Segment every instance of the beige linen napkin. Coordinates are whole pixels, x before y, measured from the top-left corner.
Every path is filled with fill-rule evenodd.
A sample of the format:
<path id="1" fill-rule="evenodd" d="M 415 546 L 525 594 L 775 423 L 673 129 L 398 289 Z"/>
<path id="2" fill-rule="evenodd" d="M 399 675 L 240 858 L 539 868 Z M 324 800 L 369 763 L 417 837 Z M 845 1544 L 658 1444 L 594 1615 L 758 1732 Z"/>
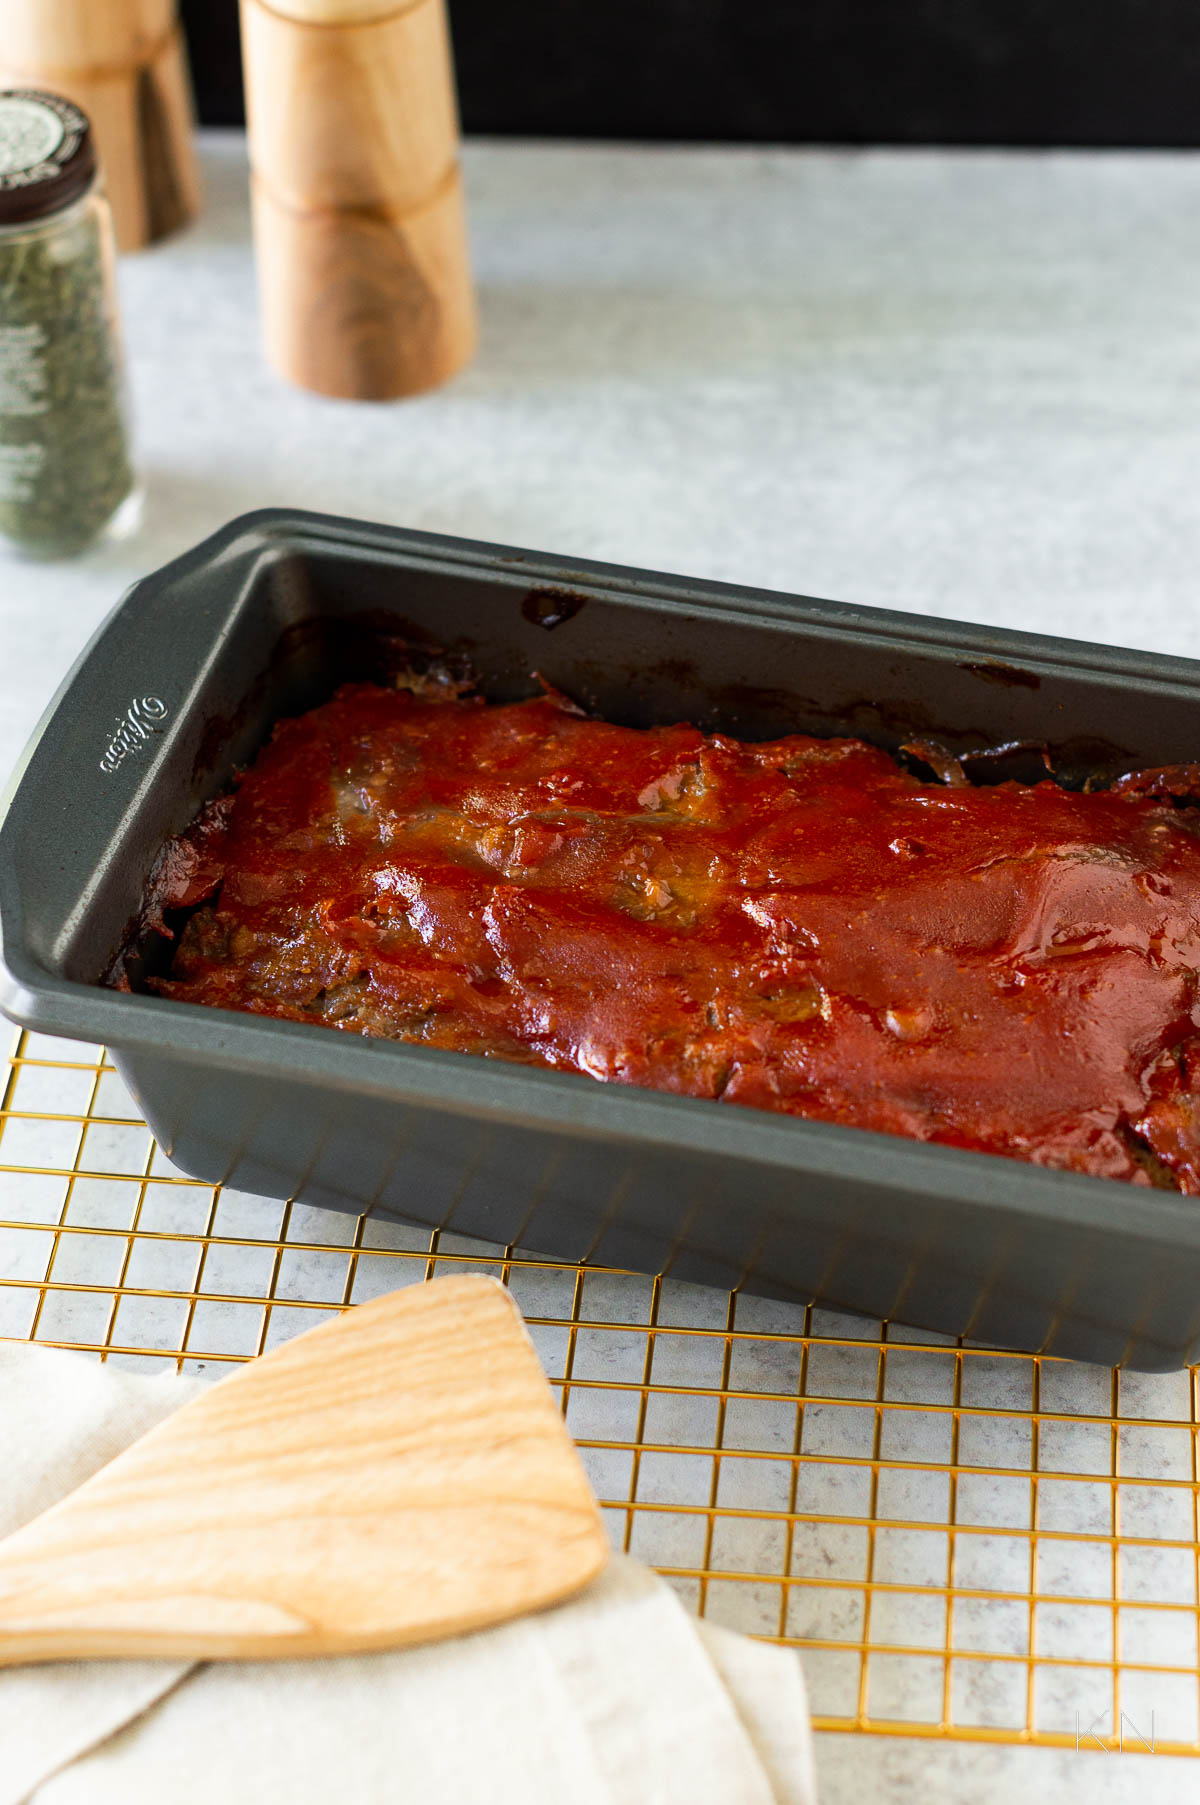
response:
<path id="1" fill-rule="evenodd" d="M 330 1800 L 392 1805 L 709 1805 L 814 1805 L 815 1793 L 807 1709 L 796 1655 L 693 1620 L 664 1583 L 636 1561 L 617 1556 L 603 1576 L 574 1601 L 500 1627 L 410 1651 L 288 1662 L 83 1662 L 0 1670 L 0 1805 L 211 1805 L 329 1805 Z M 134 1375 L 53 1350 L 0 1343 L 0 1533 L 7 1534 L 54 1502 L 192 1395 L 203 1382 Z"/>

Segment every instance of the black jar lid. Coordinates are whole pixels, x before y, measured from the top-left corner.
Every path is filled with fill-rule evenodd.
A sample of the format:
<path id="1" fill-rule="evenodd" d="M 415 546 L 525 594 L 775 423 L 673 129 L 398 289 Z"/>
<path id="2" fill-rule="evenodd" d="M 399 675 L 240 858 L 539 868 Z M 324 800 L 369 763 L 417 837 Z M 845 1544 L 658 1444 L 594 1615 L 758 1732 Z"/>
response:
<path id="1" fill-rule="evenodd" d="M 73 104 L 57 95 L 31 90 L 0 90 L 0 227 L 22 224 L 42 219 L 66 207 L 86 193 L 95 178 L 97 162 L 92 128 L 86 115 Z"/>

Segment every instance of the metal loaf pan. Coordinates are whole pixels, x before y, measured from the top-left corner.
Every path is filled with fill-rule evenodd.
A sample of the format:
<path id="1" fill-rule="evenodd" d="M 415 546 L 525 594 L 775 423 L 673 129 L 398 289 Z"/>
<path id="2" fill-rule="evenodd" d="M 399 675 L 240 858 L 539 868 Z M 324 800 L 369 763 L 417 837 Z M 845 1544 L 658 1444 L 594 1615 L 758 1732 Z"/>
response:
<path id="1" fill-rule="evenodd" d="M 1200 1356 L 1200 1204 L 1186 1198 L 867 1132 L 593 1082 L 584 1078 L 105 990 L 95 982 L 122 940 L 156 853 L 260 746 L 276 717 L 316 704 L 342 676 L 366 673 L 388 630 L 467 653 L 496 699 L 528 694 L 534 669 L 598 712 L 633 725 L 682 718 L 747 737 L 850 731 L 893 747 L 916 731 L 963 751 L 1003 741 L 1046 740 L 1060 770 L 1078 774 L 1192 759 L 1200 742 L 1200 664 L 627 570 L 305 514 L 273 511 L 245 517 L 132 590 L 83 654 L 35 736 L 0 829 L 3 1008 L 35 1030 L 106 1043 L 158 1139 L 178 1166 L 202 1179 L 342 1210 L 387 1214 L 545 1253 L 811 1298 L 988 1342 L 1146 1368 L 1169 1368 Z"/>

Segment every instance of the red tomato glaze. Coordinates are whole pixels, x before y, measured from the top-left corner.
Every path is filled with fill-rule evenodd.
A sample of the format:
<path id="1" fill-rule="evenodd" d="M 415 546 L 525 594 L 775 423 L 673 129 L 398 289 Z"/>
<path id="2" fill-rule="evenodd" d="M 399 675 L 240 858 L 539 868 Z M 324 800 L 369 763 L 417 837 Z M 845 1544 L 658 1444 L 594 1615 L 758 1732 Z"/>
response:
<path id="1" fill-rule="evenodd" d="M 797 737 L 751 745 L 682 725 L 638 731 L 582 717 L 555 696 L 509 705 L 424 697 L 360 683 L 304 717 L 283 721 L 232 799 L 212 806 L 163 860 L 162 906 L 208 899 L 189 919 L 162 995 L 586 1073 L 594 1077 L 1005 1154 L 1056 1167 L 1200 1193 L 1200 1004 L 1200 819 L 1171 800 L 1191 780 L 1168 771 L 1133 776 L 1103 793 L 1070 793 L 1052 782 L 984 787 L 923 781 L 860 740 Z"/>

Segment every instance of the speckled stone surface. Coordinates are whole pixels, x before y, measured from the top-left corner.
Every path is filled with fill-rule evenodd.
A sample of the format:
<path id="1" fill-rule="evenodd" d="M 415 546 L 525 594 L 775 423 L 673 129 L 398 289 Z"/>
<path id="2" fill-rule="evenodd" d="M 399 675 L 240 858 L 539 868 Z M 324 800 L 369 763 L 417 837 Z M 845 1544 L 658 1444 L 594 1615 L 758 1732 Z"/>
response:
<path id="1" fill-rule="evenodd" d="M 68 663 L 127 584 L 238 512 L 271 503 L 301 505 L 562 552 L 1200 656 L 1200 506 L 1200 157 L 766 152 L 472 144 L 466 166 L 485 334 L 477 362 L 442 393 L 385 408 L 336 403 L 287 390 L 259 355 L 242 139 L 207 136 L 208 210 L 192 232 L 122 264 L 121 282 L 147 507 L 138 533 L 71 566 L 0 565 L 0 766 L 9 767 Z M 1007 1652 L 1069 1658 L 1119 1629 L 1127 1658 L 1173 1671 L 1135 1696 L 1195 1735 L 1196 1697 L 1177 1683 L 1196 1655 L 1195 1530 L 1175 1521 L 1195 1474 L 1183 1375 L 1123 1383 L 1120 1472 L 1134 1480 L 1121 1529 L 1146 1540 L 1120 1574 L 1120 1612 L 1102 1513 L 1113 1505 L 1107 1433 L 1109 1374 L 1057 1365 L 1038 1462 L 1041 1508 L 1063 1512 L 1056 1533 L 1095 1540 L 1043 1542 L 1041 1588 L 1079 1603 L 1038 1608 Z M 1193 1799 L 1200 1788 L 1200 1762 L 828 1734 L 820 1739 L 824 1800 L 1004 1801 L 1038 1797 Z M 1029 1450 L 1015 1447 L 1013 1417 L 978 1415 L 955 1520 L 997 1530 L 969 1544 L 990 1567 L 974 1584 L 1028 1584 L 996 1563 L 1028 1561 L 1028 1543 L 1003 1531 L 1028 1521 Z M 662 1444 L 704 1441 L 709 1340 L 712 1295 L 680 1287 L 672 1382 L 684 1389 L 654 1433 Z M 0 1230 L 0 1276 L 34 1286 L 49 1257 L 78 1283 L 113 1286 L 113 1243 L 29 1228 Z M 895 1355 L 897 1457 L 937 1465 L 947 1422 L 940 1352 L 925 1350 L 916 1392 Z M 262 1248 L 236 1248 L 239 1234 L 273 1234 L 279 1207 L 225 1194 L 226 1230 L 204 1288 L 261 1296 Z M 24 1167 L 59 1163 L 47 1068 L 29 1067 L 15 1093 L 32 1115 L 9 1126 L 3 1157 Z M 615 1334 L 580 1341 L 601 1388 L 644 1357 L 642 1280 L 601 1301 L 606 1318 L 628 1311 L 630 1353 Z M 796 1633 L 856 1639 L 851 1572 L 844 1590 L 798 1588 Z M 849 1320 L 827 1325 L 830 1395 L 874 1400 L 873 1351 L 860 1373 Z M 867 1409 L 812 1407 L 813 1457 L 869 1458 L 852 1439 Z M 187 1250 L 145 1239 L 124 1284 L 188 1288 Z M 923 1470 L 879 1514 L 944 1521 L 938 1475 Z M 878 1542 L 901 1580 L 919 1587 L 931 1536 L 881 1529 Z M 156 1299 L 122 1298 L 123 1334 L 162 1347 L 175 1332 Z M 324 1296 L 312 1251 L 285 1255 L 277 1333 L 288 1333 L 286 1298 Z M 977 1664 L 979 1721 L 1025 1712 L 1004 1690 L 1017 1668 Z M 677 1499 L 689 1455 L 647 1455 L 641 1496 Z M 624 1440 L 631 1432 L 581 1388 L 576 1434 Z M 241 1304 L 215 1303 L 192 1317 L 236 1353 Z M 745 1447 L 786 1449 L 794 1403 L 773 1423 L 759 1405 Z M 898 1717 L 925 1715 L 919 1654 L 896 1676 Z M 1025 1370 L 972 1364 L 992 1409 Z M 74 1208 L 102 1222 L 125 1204 L 80 1180 Z M 809 1672 L 831 1715 L 843 1710 L 836 1655 Z M 28 1177 L 0 1215 L 40 1224 L 44 1207 Z M 890 1637 L 939 1649 L 947 1629 L 911 1616 Z M 663 1517 L 644 1519 L 668 1540 L 634 1550 L 667 1563 L 688 1558 Z M 768 1484 L 771 1462 L 726 1462 L 722 1485 Z M 80 1340 L 95 1292 L 53 1295 Z M 163 1231 L 186 1233 L 187 1189 L 163 1193 Z M 366 1254 L 362 1282 L 399 1283 L 397 1265 Z M 12 1289 L 0 1293 L 0 1332 L 25 1333 Z M 967 1609 L 955 1598 L 956 1647 L 985 1631 Z M 1004 1612 L 990 1611 L 983 1646 L 1005 1653 Z M 597 1449 L 590 1458 L 598 1489 L 620 1490 Z M 782 1342 L 744 1344 L 766 1373 Z M 827 1536 L 813 1552 L 826 1573 L 841 1546 Z M 747 1545 L 735 1552 L 746 1570 L 770 1556 Z M 549 1329 L 539 1343 L 550 1371 L 560 1351 Z M 531 1293 L 526 1310 L 560 1309 Z"/>
<path id="2" fill-rule="evenodd" d="M 1200 160 L 1183 155 L 824 153 L 472 144 L 466 168 L 484 329 L 478 361 L 447 389 L 408 403 L 375 407 L 323 400 L 287 389 L 265 367 L 258 344 L 243 142 L 234 135 L 206 139 L 207 213 L 191 232 L 122 263 L 121 282 L 148 509 L 139 536 L 70 566 L 0 568 L 0 764 L 9 765 L 66 662 L 126 583 L 244 508 L 284 502 L 723 579 L 1180 652 L 1200 652 L 1200 511 L 1194 500 L 1200 454 Z"/>

